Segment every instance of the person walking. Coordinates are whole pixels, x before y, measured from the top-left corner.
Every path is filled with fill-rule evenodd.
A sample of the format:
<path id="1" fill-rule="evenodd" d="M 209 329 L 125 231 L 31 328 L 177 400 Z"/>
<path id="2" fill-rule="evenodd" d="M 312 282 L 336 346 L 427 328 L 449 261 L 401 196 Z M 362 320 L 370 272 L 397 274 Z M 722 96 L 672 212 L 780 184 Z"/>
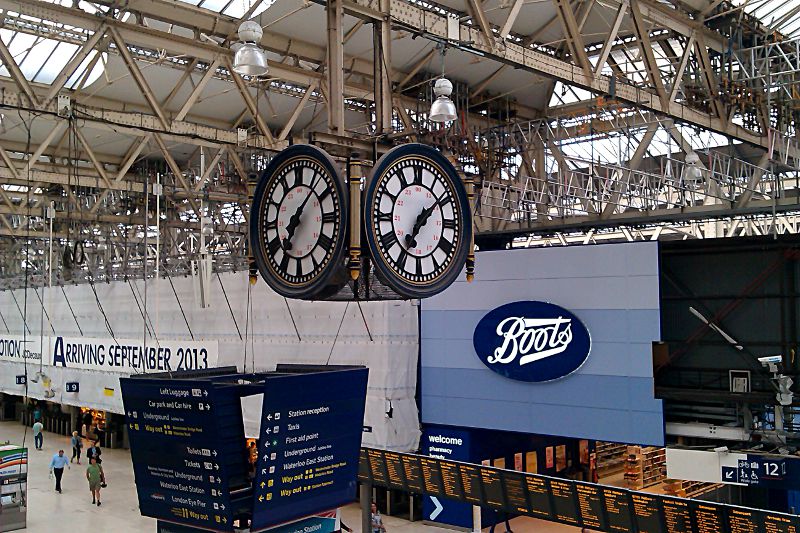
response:
<path id="1" fill-rule="evenodd" d="M 65 466 L 69 469 L 69 462 L 64 455 L 64 449 L 57 451 L 59 452 L 52 457 L 50 464 L 50 472 L 55 478 L 55 489 L 58 493 L 62 493 L 61 482 Z"/>
<path id="2" fill-rule="evenodd" d="M 97 458 L 94 456 L 88 460 L 90 464 L 87 468 L 86 475 L 89 485 L 89 489 L 92 494 L 93 499 L 92 504 L 101 505 L 100 496 L 100 490 L 105 481 L 104 473 L 101 465 L 97 463 Z"/>
<path id="3" fill-rule="evenodd" d="M 81 456 L 81 450 L 83 446 L 82 438 L 79 436 L 77 431 L 73 431 L 71 441 L 73 452 L 70 463 L 77 458 L 77 464 L 81 464 L 80 460 Z"/>
<path id="4" fill-rule="evenodd" d="M 42 450 L 43 442 L 43 425 L 40 421 L 35 421 L 32 427 L 34 436 L 35 449 Z"/>
<path id="5" fill-rule="evenodd" d="M 381 515 L 377 508 L 376 502 L 372 502 L 371 507 L 371 527 L 372 533 L 379 533 L 386 532 L 386 528 L 382 521 Z"/>
<path id="6" fill-rule="evenodd" d="M 102 452 L 99 446 L 99 442 L 95 441 L 91 447 L 87 449 L 86 457 L 89 461 L 94 457 L 97 461 L 98 465 L 102 463 L 100 456 Z"/>

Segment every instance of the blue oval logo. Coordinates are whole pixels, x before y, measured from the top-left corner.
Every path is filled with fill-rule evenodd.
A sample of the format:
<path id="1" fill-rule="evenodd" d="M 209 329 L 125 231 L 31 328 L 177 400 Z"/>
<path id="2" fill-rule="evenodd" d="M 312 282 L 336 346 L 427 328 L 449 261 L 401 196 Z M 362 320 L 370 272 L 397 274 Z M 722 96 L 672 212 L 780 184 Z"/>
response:
<path id="1" fill-rule="evenodd" d="M 591 349 L 591 340 L 589 332 L 582 322 L 571 312 L 557 305 L 536 301 L 521 301 L 504 305 L 487 313 L 476 326 L 473 336 L 473 345 L 478 356 L 485 365 L 496 373 L 511 379 L 530 382 L 545 382 L 565 377 L 578 369 L 587 359 Z"/>

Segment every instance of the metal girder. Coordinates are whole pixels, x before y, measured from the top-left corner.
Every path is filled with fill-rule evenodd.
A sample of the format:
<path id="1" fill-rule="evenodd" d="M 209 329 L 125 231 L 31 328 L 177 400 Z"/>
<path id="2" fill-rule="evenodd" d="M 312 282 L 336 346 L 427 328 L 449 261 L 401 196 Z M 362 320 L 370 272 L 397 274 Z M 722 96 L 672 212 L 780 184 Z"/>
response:
<path id="1" fill-rule="evenodd" d="M 64 66 L 61 71 L 52 83 L 50 90 L 42 101 L 42 104 L 47 105 L 56 97 L 59 92 L 88 55 L 94 50 L 98 43 L 105 35 L 104 25 L 102 23 L 96 32 L 92 34 L 83 45 L 75 54 L 68 64 Z"/>
<path id="2" fill-rule="evenodd" d="M 187 183 L 179 166 L 172 156 L 159 134 L 154 134 L 153 138 L 161 151 L 163 156 L 175 179 L 184 189 L 188 191 L 192 190 L 188 183 Z M 196 202 L 191 198 L 189 198 L 189 203 L 199 219 L 203 218 L 201 212 Z"/>
<path id="3" fill-rule="evenodd" d="M 769 152 L 765 152 L 761 157 L 756 165 L 758 167 L 752 174 L 748 183 L 747 190 L 737 199 L 736 206 L 740 208 L 747 206 L 751 200 L 753 193 L 756 189 L 765 173 L 766 166 L 770 164 L 769 159 Z"/>
<path id="4" fill-rule="evenodd" d="M 592 67 L 586 52 L 586 48 L 579 25 L 572 10 L 569 0 L 552 0 L 555 6 L 561 23 L 565 38 L 571 54 L 577 65 L 581 67 L 587 75 L 592 75 Z"/>
<path id="5" fill-rule="evenodd" d="M 134 163 L 150 139 L 150 135 L 149 133 L 138 138 L 131 146 L 118 170 L 114 182 L 121 182 L 127 174 L 130 168 Z M 95 212 L 110 192 L 110 186 L 109 189 L 103 191 L 99 199 L 91 209 L 91 212 Z"/>
<path id="6" fill-rule="evenodd" d="M 392 118 L 393 112 L 392 77 L 392 52 L 391 25 L 389 21 L 385 20 L 373 22 L 373 40 L 374 90 L 375 112 L 376 119 L 375 130 L 376 134 L 390 134 L 393 130 Z M 382 9 L 388 10 L 388 0 L 380 0 Z"/>
<path id="7" fill-rule="evenodd" d="M 678 91 L 681 85 L 682 78 L 693 50 L 696 37 L 696 32 L 692 32 L 688 39 L 675 76 L 669 95 L 669 100 L 674 101 L 677 96 Z"/>
<path id="8" fill-rule="evenodd" d="M 631 159 L 628 163 L 628 168 L 632 170 L 637 170 L 640 166 L 643 160 L 647 150 L 659 128 L 657 122 L 649 125 L 642 139 L 639 143 Z M 617 179 L 613 184 L 613 192 L 609 200 L 603 210 L 600 217 L 602 219 L 608 219 L 614 212 L 617 209 L 620 198 L 624 193 L 625 183 L 622 179 Z"/>
<path id="9" fill-rule="evenodd" d="M 483 55 L 492 59 L 601 94 L 609 94 L 609 77 L 600 75 L 588 74 L 580 67 L 554 57 L 544 52 L 506 40 L 505 46 L 492 49 L 483 44 L 478 28 L 460 24 L 458 37 L 461 42 L 470 43 L 459 48 Z M 676 102 L 663 103 L 657 94 L 631 85 L 616 83 L 615 97 L 630 104 L 729 136 L 757 146 L 767 147 L 768 139 L 739 126 Z M 390 0 L 390 14 L 396 25 L 440 39 L 449 38 L 447 16 L 410 4 L 405 0 Z M 369 8 L 373 5 L 373 0 L 351 0 L 355 4 Z M 656 7 L 645 10 L 642 4 L 642 16 L 647 19 L 646 13 L 660 12 Z M 662 14 L 668 23 L 670 19 Z"/>
<path id="10" fill-rule="evenodd" d="M 294 110 L 281 131 L 278 137 L 279 142 L 287 139 L 289 134 L 296 123 L 299 117 L 310 98 L 313 92 L 317 90 L 319 82 L 315 80 L 307 89 L 297 104 Z"/>
<path id="11" fill-rule="evenodd" d="M 407 85 L 408 82 L 412 80 L 415 75 L 426 65 L 429 63 L 436 53 L 436 49 L 432 48 L 431 50 L 427 52 L 424 56 L 417 61 L 409 72 L 402 79 L 398 84 L 397 88 L 400 90 Z"/>
<path id="12" fill-rule="evenodd" d="M 268 140 L 271 144 L 274 143 L 274 138 L 268 126 L 259 112 L 257 104 L 244 80 L 239 74 L 234 71 L 230 56 L 226 56 L 224 59 L 226 65 L 244 102 L 250 114 L 253 118 L 259 130 Z"/>
<path id="13" fill-rule="evenodd" d="M 24 92 L 33 107 L 39 107 L 40 103 L 37 97 L 34 93 L 28 81 L 21 71 L 14 58 L 2 40 L 0 38 L 0 58 L 8 70 L 11 77 L 22 92 Z"/>
<path id="14" fill-rule="evenodd" d="M 237 19 L 189 3 L 166 0 L 126 0 L 125 8 L 153 19 L 176 25 L 193 28 L 209 36 L 226 38 L 235 34 L 240 23 Z M 326 48 L 303 40 L 296 35 L 285 36 L 265 28 L 259 45 L 267 50 L 285 56 L 293 56 L 322 65 L 326 59 Z M 373 68 L 370 62 L 354 56 L 346 56 L 345 61 L 352 71 L 364 75 L 372 76 Z M 98 0 L 101 5 L 117 7 L 116 0 Z"/>
<path id="15" fill-rule="evenodd" d="M 197 101 L 208 83 L 214 75 L 221 61 L 217 58 L 208 65 L 206 73 L 202 76 L 181 108 L 175 116 L 173 120 L 183 120 Z M 180 84 L 176 86 L 177 88 Z"/>
<path id="16" fill-rule="evenodd" d="M 149 85 L 145 79 L 138 66 L 129 51 L 125 42 L 120 35 L 119 31 L 115 27 L 111 27 L 109 31 L 125 64 L 134 80 L 151 108 L 165 129 L 169 129 L 170 125 L 166 116 Z"/>
<path id="17" fill-rule="evenodd" d="M 168 95 L 161 103 L 162 108 L 168 108 L 169 105 L 178 93 L 187 79 L 190 79 L 192 74 L 194 73 L 199 62 L 197 58 L 193 58 L 186 67 L 181 76 Z"/>
<path id="18" fill-rule="evenodd" d="M 478 24 L 483 39 L 487 47 L 491 49 L 495 48 L 495 41 L 491 25 L 486 17 L 483 7 L 479 0 L 466 0 L 467 7 L 473 18 Z"/>
<path id="19" fill-rule="evenodd" d="M 662 77 L 655 58 L 650 39 L 650 30 L 646 25 L 639 6 L 639 0 L 630 0 L 630 11 L 642 59 L 645 65 L 651 85 L 655 88 L 656 92 L 661 100 L 661 104 L 666 107 L 669 102 L 663 82 Z"/>
<path id="20" fill-rule="evenodd" d="M 595 75 L 601 73 L 610 53 L 615 41 L 629 4 L 628 0 L 624 0 L 618 9 L 608 35 L 605 41 L 597 60 L 594 70 Z"/>
<path id="21" fill-rule="evenodd" d="M 327 56 L 326 69 L 328 116 L 328 131 L 340 135 L 345 135 L 344 104 L 344 90 L 343 15 L 343 9 L 342 0 L 328 0 L 326 8 L 327 30 Z"/>
<path id="22" fill-rule="evenodd" d="M 80 111 L 80 119 L 94 128 L 140 136 L 143 130 L 160 134 L 167 139 L 189 144 L 217 147 L 221 144 L 236 146 L 238 142 L 237 133 L 228 129 L 216 128 L 183 121 L 172 121 L 169 128 L 164 128 L 157 117 L 143 113 L 118 111 L 83 105 L 72 104 Z M 34 111 L 16 93 L 0 90 L 0 105 L 23 111 Z M 250 134 L 247 141 L 248 147 L 254 148 L 278 150 L 285 148 L 289 143 L 270 142 L 265 136 Z M 51 115 L 55 121 L 58 113 L 56 104 L 52 102 L 43 107 L 38 111 Z"/>
<path id="23" fill-rule="evenodd" d="M 697 51 L 696 56 L 699 62 L 704 84 L 708 92 L 708 96 L 715 114 L 722 119 L 727 120 L 727 115 L 719 99 L 718 90 L 718 82 L 714 73 L 707 51 L 703 36 L 697 36 L 695 43 L 695 47 Z"/>
<path id="24" fill-rule="evenodd" d="M 521 10 L 524 0 L 515 0 L 500 31 L 500 37 L 506 39 L 511 33 L 512 28 Z"/>

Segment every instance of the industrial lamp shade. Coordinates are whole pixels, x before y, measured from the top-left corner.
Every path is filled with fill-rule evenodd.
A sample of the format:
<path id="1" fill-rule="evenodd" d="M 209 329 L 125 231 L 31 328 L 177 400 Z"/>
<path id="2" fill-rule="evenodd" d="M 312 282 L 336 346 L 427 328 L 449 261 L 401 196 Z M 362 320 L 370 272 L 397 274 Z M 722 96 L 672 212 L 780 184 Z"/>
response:
<path id="1" fill-rule="evenodd" d="M 455 105 L 449 97 L 445 96 L 440 96 L 432 104 L 429 117 L 431 121 L 441 123 L 453 121 L 457 118 L 456 109 Z"/>
<path id="2" fill-rule="evenodd" d="M 429 116 L 431 121 L 440 123 L 452 121 L 457 118 L 457 113 L 455 105 L 449 97 L 453 89 L 452 83 L 445 78 L 438 78 L 434 85 L 433 91 L 437 98 L 432 104 Z"/>
<path id="3" fill-rule="evenodd" d="M 268 64 L 265 52 L 256 45 L 252 43 L 245 43 L 238 48 L 235 54 L 233 68 L 239 75 L 248 76 L 264 76 L 268 71 Z"/>

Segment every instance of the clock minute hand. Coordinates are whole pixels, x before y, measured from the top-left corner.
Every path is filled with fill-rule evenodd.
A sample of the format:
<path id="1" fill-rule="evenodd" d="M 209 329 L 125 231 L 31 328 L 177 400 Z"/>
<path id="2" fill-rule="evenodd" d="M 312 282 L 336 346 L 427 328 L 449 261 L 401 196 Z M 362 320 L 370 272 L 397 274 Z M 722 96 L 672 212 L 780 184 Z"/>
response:
<path id="1" fill-rule="evenodd" d="M 300 225 L 300 218 L 304 208 L 311 196 L 321 175 L 318 175 L 312 183 L 309 194 L 298 207 L 295 212 L 290 218 L 289 222 L 287 225 L 287 236 L 283 241 L 283 248 L 290 251 L 292 248 L 291 240 L 297 227 Z"/>
<path id="2" fill-rule="evenodd" d="M 432 213 L 436 205 L 434 202 L 429 208 L 424 208 L 418 216 L 412 229 L 412 234 L 407 234 L 405 240 L 408 247 L 415 247 L 416 243 L 415 239 L 421 229 L 427 222 Z"/>

